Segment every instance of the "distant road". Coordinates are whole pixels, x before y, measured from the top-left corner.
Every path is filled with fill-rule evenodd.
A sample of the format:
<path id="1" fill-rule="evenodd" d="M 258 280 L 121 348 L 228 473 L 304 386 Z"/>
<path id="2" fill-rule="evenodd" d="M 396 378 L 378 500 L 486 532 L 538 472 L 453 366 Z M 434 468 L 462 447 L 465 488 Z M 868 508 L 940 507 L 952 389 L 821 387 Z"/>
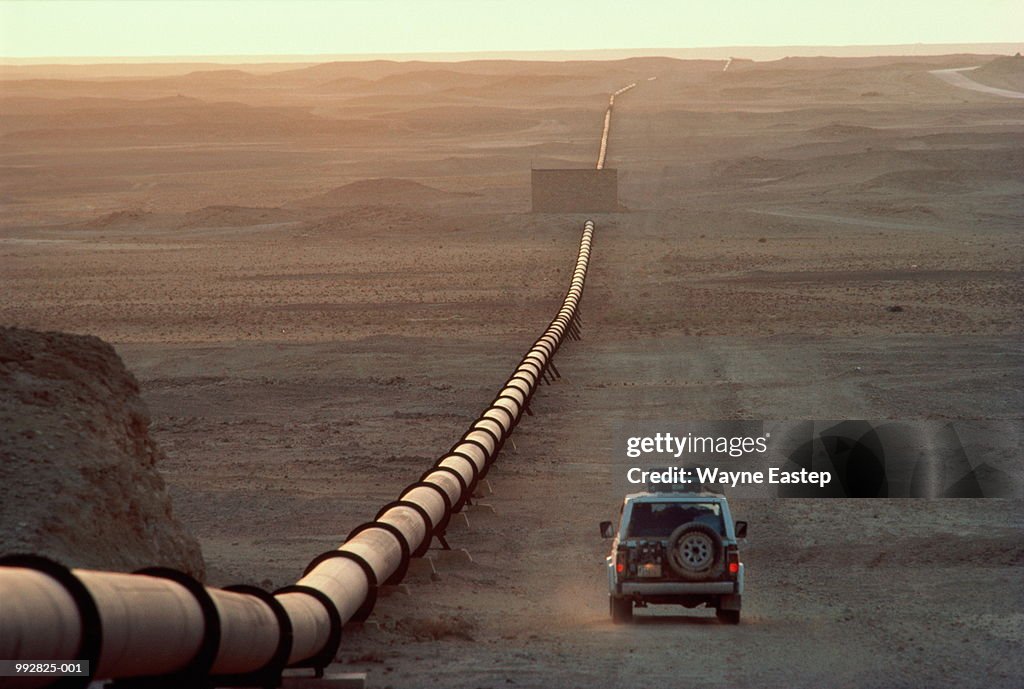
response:
<path id="1" fill-rule="evenodd" d="M 1004 97 L 1018 99 L 1024 99 L 1024 93 L 1016 91 L 987 86 L 971 79 L 963 73 L 979 68 L 975 67 L 955 68 L 951 69 L 931 70 L 930 74 L 953 86 Z"/>

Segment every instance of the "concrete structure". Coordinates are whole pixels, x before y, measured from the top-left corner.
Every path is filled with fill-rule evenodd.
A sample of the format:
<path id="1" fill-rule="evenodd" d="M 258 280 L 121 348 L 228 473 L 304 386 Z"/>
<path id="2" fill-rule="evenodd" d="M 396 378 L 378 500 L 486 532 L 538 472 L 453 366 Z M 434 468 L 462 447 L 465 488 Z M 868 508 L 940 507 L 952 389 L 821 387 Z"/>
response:
<path id="1" fill-rule="evenodd" d="M 532 169 L 532 212 L 559 213 L 585 213 L 616 212 L 620 210 L 617 193 L 617 170 L 604 169 Z"/>

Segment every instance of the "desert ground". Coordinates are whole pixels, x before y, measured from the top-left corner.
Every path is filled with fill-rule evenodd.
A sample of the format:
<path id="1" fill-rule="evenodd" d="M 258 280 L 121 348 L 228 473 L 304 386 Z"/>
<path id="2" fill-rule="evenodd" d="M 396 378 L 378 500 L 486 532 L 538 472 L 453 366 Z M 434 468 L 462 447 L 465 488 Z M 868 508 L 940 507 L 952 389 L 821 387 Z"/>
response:
<path id="1" fill-rule="evenodd" d="M 346 631 L 339 658 L 378 687 L 722 686 L 851 687 L 1019 687 L 1024 675 L 1024 506 L 1017 500 L 768 500 L 736 503 L 733 514 L 750 522 L 744 621 L 738 628 L 718 624 L 712 613 L 651 608 L 624 628 L 609 622 L 599 521 L 613 517 L 611 427 L 627 419 L 984 419 L 1020 428 L 1023 405 L 1024 101 L 956 87 L 929 71 L 983 65 L 966 76 L 996 88 L 1020 90 L 1020 61 L 964 55 L 932 58 L 795 58 L 766 63 L 637 59 L 609 62 L 376 62 L 311 65 L 182 65 L 176 74 L 123 66 L 0 67 L 2 324 L 93 334 L 111 342 L 140 381 L 177 516 L 201 542 L 210 584 L 285 585 L 427 469 L 482 410 L 553 314 L 567 285 L 584 216 L 530 214 L 530 167 L 592 167 L 609 92 L 636 80 L 639 86 L 616 100 L 608 165 L 619 170 L 622 213 L 600 215 L 583 307 L 584 340 L 565 344 L 556 360 L 563 379 L 540 390 L 491 474 L 493 515 L 479 509 L 447 534 L 453 547 L 469 550 L 473 564 L 436 560 L 437 577 L 421 576 L 379 602 L 368 626 Z"/>

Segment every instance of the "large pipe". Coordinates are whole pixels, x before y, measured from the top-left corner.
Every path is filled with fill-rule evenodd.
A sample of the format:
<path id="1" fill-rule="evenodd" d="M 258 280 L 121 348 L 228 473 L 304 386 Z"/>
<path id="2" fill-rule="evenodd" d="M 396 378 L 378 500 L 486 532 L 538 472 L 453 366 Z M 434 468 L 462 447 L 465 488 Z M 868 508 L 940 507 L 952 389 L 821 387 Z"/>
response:
<path id="1" fill-rule="evenodd" d="M 504 443 L 520 421 L 541 381 L 555 378 L 552 360 L 567 336 L 580 331 L 579 310 L 593 243 L 594 222 L 584 223 L 576 265 L 560 310 L 521 360 L 495 398 L 448 453 L 368 522 L 352 530 L 342 545 L 313 559 L 301 580 L 271 595 L 253 587 L 206 588 L 184 573 L 159 567 L 130 574 L 65 568 L 45 558 L 17 555 L 0 558 L 0 658 L 7 660 L 82 660 L 90 663 L 90 676 L 62 680 L 61 687 L 85 686 L 93 679 L 160 678 L 183 686 L 218 679 L 228 686 L 276 686 L 284 667 L 305 666 L 321 670 L 335 658 L 345 622 L 365 619 L 373 609 L 379 585 L 400 582 L 412 557 L 422 557 L 435 537 L 442 539 L 451 514 L 461 510 L 498 457 Z M 0 687 L 40 687 L 57 683 L 52 677 L 0 677 Z M 607 144 L 610 109 L 602 138 L 601 169 Z"/>

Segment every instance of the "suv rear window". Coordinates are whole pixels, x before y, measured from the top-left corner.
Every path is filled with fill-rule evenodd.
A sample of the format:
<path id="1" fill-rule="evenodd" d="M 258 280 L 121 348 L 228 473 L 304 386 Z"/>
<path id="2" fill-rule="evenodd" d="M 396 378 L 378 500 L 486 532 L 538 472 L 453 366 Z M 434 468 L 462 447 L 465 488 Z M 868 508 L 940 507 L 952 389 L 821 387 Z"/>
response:
<path id="1" fill-rule="evenodd" d="M 628 529 L 627 537 L 657 538 L 667 538 L 680 525 L 695 521 L 709 525 L 724 536 L 720 505 L 716 503 L 645 502 L 639 502 L 632 506 L 631 519 Z"/>

